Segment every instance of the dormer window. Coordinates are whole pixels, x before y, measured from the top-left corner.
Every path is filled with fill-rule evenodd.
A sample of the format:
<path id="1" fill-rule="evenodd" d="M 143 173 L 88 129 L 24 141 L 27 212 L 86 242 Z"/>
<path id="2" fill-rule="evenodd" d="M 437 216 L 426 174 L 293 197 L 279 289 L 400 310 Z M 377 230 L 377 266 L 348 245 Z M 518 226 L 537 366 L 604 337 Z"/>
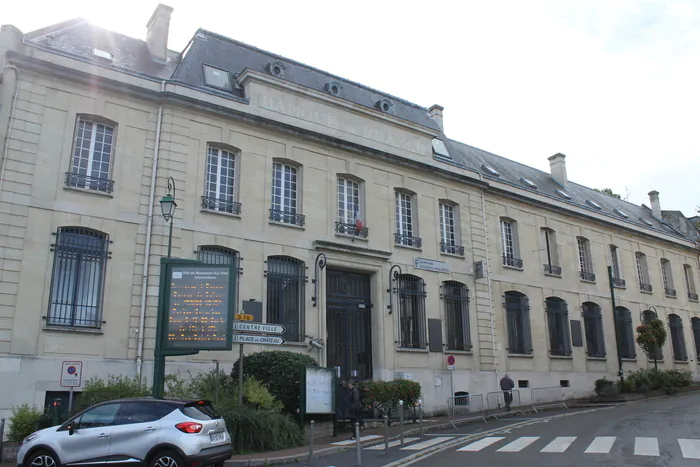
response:
<path id="1" fill-rule="evenodd" d="M 206 85 L 212 87 L 228 91 L 232 90 L 231 84 L 231 80 L 229 72 L 225 70 L 217 68 L 207 65 L 203 65 L 204 73 L 204 80 Z"/>
<path id="2" fill-rule="evenodd" d="M 630 216 L 623 211 L 619 209 L 614 209 L 614 212 L 620 216 L 626 219 Z"/>
<path id="3" fill-rule="evenodd" d="M 524 177 L 521 177 L 520 180 L 526 187 L 536 190 L 537 189 L 537 185 L 535 183 L 528 179 Z"/>
<path id="4" fill-rule="evenodd" d="M 647 219 L 643 218 L 639 218 L 640 221 L 646 225 L 650 227 L 654 225 Z"/>
<path id="5" fill-rule="evenodd" d="M 376 107 L 383 112 L 387 113 L 391 112 L 393 108 L 393 104 L 390 100 L 386 99 L 381 99 L 375 103 Z"/>
<path id="6" fill-rule="evenodd" d="M 343 86 L 342 86 L 340 82 L 336 81 L 331 81 L 325 84 L 326 91 L 335 96 L 339 96 Z"/>
<path id="7" fill-rule="evenodd" d="M 554 189 L 555 194 L 556 194 L 565 199 L 570 200 L 571 200 L 571 196 L 567 193 L 562 190 L 558 189 Z"/>
<path id="8" fill-rule="evenodd" d="M 592 200 L 586 200 L 586 203 L 590 206 L 596 209 L 601 210 L 602 208 L 603 207 L 596 202 Z"/>
<path id="9" fill-rule="evenodd" d="M 496 177 L 500 177 L 500 173 L 490 166 L 485 164 L 481 166 L 481 169 L 487 173 L 489 175 Z"/>
<path id="10" fill-rule="evenodd" d="M 98 49 L 93 49 L 93 56 L 103 59 L 111 61 L 113 57 L 111 53 Z"/>
<path id="11" fill-rule="evenodd" d="M 280 78 L 284 77 L 284 71 L 286 67 L 281 61 L 275 60 L 267 63 L 267 69 L 269 73 L 276 77 Z"/>
<path id="12" fill-rule="evenodd" d="M 432 140 L 433 153 L 438 156 L 446 158 L 451 159 L 451 157 L 446 147 L 445 143 L 441 140 L 436 138 Z"/>

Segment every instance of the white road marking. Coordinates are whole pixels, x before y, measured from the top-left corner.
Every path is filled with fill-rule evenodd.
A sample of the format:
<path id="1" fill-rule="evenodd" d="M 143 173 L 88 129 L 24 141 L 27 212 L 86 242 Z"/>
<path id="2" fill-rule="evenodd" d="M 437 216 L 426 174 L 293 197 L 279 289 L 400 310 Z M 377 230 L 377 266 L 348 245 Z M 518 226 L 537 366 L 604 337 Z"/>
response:
<path id="1" fill-rule="evenodd" d="M 347 440 L 343 441 L 333 443 L 330 444 L 334 445 L 339 446 L 344 446 L 354 444 L 356 443 L 356 440 Z M 364 436 L 360 437 L 360 442 L 376 439 L 382 437 L 379 435 L 366 435 L 368 436 Z"/>
<path id="2" fill-rule="evenodd" d="M 586 450 L 585 449 L 584 453 L 597 454 L 605 454 L 609 453 L 617 437 L 596 437 Z"/>
<path id="3" fill-rule="evenodd" d="M 644 456 L 660 456 L 659 446 L 657 438 L 651 437 L 636 437 L 635 439 L 634 454 Z"/>
<path id="4" fill-rule="evenodd" d="M 539 437 L 521 437 L 497 450 L 497 452 L 519 452 L 525 448 L 539 439 Z"/>
<path id="5" fill-rule="evenodd" d="M 368 450 L 384 450 L 386 444 L 382 443 L 377 445 L 366 448 L 364 449 Z M 415 437 L 407 437 L 403 439 L 405 444 L 411 443 L 420 439 L 421 438 Z M 399 438 L 398 440 L 390 441 L 388 445 L 390 449 L 391 448 L 401 445 L 401 442 Z"/>
<path id="6" fill-rule="evenodd" d="M 679 444 L 684 458 L 695 459 L 700 459 L 700 440 L 694 439 L 678 439 Z"/>
<path id="7" fill-rule="evenodd" d="M 557 437 L 540 451 L 546 453 L 561 453 L 565 452 L 568 448 L 576 439 L 576 437 Z"/>
<path id="8" fill-rule="evenodd" d="M 457 450 L 463 452 L 467 451 L 470 452 L 475 452 L 480 451 L 485 448 L 505 438 L 503 437 L 486 437 Z"/>
<path id="9" fill-rule="evenodd" d="M 422 450 L 429 447 L 436 445 L 454 438 L 453 435 L 449 437 L 439 437 L 431 439 L 415 444 L 401 448 L 401 450 Z"/>

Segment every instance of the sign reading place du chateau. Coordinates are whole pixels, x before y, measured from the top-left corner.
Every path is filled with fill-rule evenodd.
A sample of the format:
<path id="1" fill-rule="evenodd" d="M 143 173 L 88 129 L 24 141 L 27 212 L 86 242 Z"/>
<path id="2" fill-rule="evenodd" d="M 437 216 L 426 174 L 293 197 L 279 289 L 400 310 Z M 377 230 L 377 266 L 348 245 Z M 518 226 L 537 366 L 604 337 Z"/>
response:
<path id="1" fill-rule="evenodd" d="M 416 269 L 421 269 L 441 273 L 450 273 L 450 265 L 446 262 L 436 260 L 432 260 L 423 258 L 414 257 L 414 263 L 413 267 Z"/>
<path id="2" fill-rule="evenodd" d="M 231 283 L 230 278 L 230 269 L 228 265 L 194 265 L 192 266 L 175 266 L 171 267 L 169 294 L 167 308 L 165 348 L 173 350 L 195 349 L 202 350 L 226 350 L 231 348 L 231 321 L 229 305 Z"/>

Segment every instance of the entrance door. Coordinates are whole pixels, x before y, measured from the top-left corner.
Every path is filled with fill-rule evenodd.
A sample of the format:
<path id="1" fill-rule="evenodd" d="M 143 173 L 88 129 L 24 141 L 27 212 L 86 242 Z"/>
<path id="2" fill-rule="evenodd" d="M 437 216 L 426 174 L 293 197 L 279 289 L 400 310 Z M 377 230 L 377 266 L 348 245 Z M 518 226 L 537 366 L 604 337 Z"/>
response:
<path id="1" fill-rule="evenodd" d="M 327 334 L 328 338 L 327 353 L 327 367 L 340 367 L 340 380 L 347 380 L 353 379 L 359 381 L 372 379 L 372 348 L 370 282 L 368 275 L 336 270 L 328 270 L 326 275 L 327 283 Z"/>

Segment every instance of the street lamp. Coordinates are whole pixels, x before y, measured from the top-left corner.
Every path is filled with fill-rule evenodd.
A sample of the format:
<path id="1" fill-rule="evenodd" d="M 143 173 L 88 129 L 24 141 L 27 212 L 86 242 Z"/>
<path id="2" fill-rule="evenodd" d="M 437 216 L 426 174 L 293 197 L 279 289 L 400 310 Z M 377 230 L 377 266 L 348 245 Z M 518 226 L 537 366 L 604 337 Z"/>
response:
<path id="1" fill-rule="evenodd" d="M 173 226 L 174 212 L 177 206 L 175 199 L 175 183 L 173 177 L 169 177 L 168 182 L 168 192 L 160 201 L 162 214 L 166 222 L 170 224 L 169 228 L 168 251 L 167 257 L 170 258 L 171 256 L 172 238 Z"/>

